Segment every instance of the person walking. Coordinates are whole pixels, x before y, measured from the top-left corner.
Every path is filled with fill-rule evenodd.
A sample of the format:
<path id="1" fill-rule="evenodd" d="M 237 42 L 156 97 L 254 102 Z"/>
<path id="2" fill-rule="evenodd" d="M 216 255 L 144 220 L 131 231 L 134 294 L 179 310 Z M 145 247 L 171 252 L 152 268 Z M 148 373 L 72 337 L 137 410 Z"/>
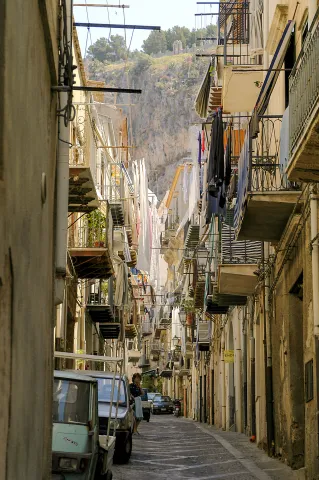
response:
<path id="1" fill-rule="evenodd" d="M 131 396 L 134 400 L 134 416 L 135 418 L 133 432 L 139 434 L 138 429 L 138 427 L 140 423 L 143 418 L 143 413 L 141 396 L 143 395 L 143 391 L 141 387 L 141 376 L 139 373 L 135 373 L 132 378 L 132 382 L 130 385 L 130 392 Z"/>

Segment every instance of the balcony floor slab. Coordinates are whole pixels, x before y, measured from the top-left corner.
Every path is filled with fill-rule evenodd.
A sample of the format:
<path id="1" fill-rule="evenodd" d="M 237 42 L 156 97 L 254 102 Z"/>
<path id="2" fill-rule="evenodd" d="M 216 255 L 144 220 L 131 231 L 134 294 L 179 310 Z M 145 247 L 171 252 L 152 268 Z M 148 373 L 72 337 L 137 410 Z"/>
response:
<path id="1" fill-rule="evenodd" d="M 258 281 L 258 277 L 254 273 L 258 268 L 258 264 L 223 264 L 219 266 L 219 275 L 218 280 L 219 292 L 220 294 L 239 295 L 245 296 L 252 295 L 254 292 Z"/>
<path id="2" fill-rule="evenodd" d="M 239 232 L 237 236 L 237 240 L 254 240 L 272 242 L 277 243 L 281 237 L 290 216 L 301 193 L 300 191 L 274 191 L 272 192 L 257 192 L 249 193 L 247 205 L 243 220 Z"/>

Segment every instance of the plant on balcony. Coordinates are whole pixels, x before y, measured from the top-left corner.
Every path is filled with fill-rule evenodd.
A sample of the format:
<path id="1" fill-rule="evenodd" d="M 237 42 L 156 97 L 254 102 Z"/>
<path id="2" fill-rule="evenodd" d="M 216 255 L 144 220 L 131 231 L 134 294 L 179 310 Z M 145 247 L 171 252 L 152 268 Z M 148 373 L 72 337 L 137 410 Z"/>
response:
<path id="1" fill-rule="evenodd" d="M 186 297 L 182 304 L 186 313 L 186 323 L 188 326 L 192 326 L 193 325 L 195 310 L 194 299 L 189 297 L 187 299 Z"/>
<path id="2" fill-rule="evenodd" d="M 106 217 L 100 210 L 96 210 L 87 215 L 88 229 L 88 245 L 93 246 L 98 248 L 105 247 L 106 233 Z"/>

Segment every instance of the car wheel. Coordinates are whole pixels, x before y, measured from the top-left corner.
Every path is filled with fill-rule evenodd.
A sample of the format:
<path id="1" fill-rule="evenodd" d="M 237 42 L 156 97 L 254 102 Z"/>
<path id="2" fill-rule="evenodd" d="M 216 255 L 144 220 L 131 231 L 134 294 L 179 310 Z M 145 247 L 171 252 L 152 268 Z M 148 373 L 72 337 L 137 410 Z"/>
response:
<path id="1" fill-rule="evenodd" d="M 128 437 L 126 442 L 124 446 L 124 450 L 121 456 L 122 457 L 119 463 L 128 463 L 129 460 L 131 456 L 132 448 L 132 436 L 131 433 Z"/>
<path id="2" fill-rule="evenodd" d="M 106 480 L 111 480 L 113 479 L 113 475 L 111 471 L 109 469 L 106 475 Z"/>

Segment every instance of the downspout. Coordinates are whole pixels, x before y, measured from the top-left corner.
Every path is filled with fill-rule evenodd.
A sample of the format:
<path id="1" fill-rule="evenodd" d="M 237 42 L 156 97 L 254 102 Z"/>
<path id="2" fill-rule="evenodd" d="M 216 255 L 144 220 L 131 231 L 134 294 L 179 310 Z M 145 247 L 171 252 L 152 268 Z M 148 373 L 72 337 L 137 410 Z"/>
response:
<path id="1" fill-rule="evenodd" d="M 274 454 L 275 441 L 274 420 L 274 409 L 273 386 L 272 350 L 271 327 L 271 318 L 269 306 L 271 302 L 270 297 L 270 276 L 266 274 L 264 282 L 264 310 L 265 320 L 264 324 L 266 340 L 266 410 L 267 432 L 267 443 L 268 455 Z M 269 243 L 265 242 L 264 245 L 264 265 L 268 262 L 269 256 Z"/>
<path id="2" fill-rule="evenodd" d="M 247 414 L 247 399 L 248 401 L 247 394 L 247 308 L 245 305 L 242 334 L 243 334 L 243 392 L 244 414 L 244 433 L 247 434 L 248 419 Z"/>
<path id="3" fill-rule="evenodd" d="M 317 404 L 316 408 L 317 416 L 317 448 L 319 448 L 319 374 L 319 256 L 318 233 L 318 198 L 315 187 L 311 186 L 310 200 L 311 230 L 311 246 L 312 268 L 312 285 L 313 293 L 312 291 L 313 313 L 313 322 L 315 346 L 315 351 L 314 353 L 316 369 L 316 400 Z"/>
<path id="4" fill-rule="evenodd" d="M 224 358 L 225 344 L 225 340 L 224 333 L 223 331 L 221 342 L 221 368 L 222 386 L 221 384 L 222 392 L 222 430 L 226 430 L 226 395 L 225 374 L 225 362 Z"/>
<path id="5" fill-rule="evenodd" d="M 55 247 L 55 304 L 57 305 L 63 302 L 63 294 L 65 286 L 67 255 L 68 210 L 69 173 L 69 159 L 70 137 L 70 127 L 68 121 L 66 127 L 64 116 L 60 113 L 58 124 L 58 149 L 56 179 L 56 224 Z M 68 37 L 67 39 L 72 55 L 72 0 L 65 0 L 67 16 L 66 17 L 67 29 L 66 27 Z M 68 92 L 60 92 L 60 109 L 64 108 L 68 102 Z M 64 80 L 60 77 L 59 81 Z"/>
<path id="6" fill-rule="evenodd" d="M 236 355 L 235 362 L 235 403 L 236 407 L 235 412 L 235 419 L 236 431 L 242 432 L 242 393 L 241 370 L 242 355 L 241 342 L 241 332 L 240 327 L 243 321 L 243 313 L 242 308 L 239 312 L 238 325 L 240 326 L 236 332 L 236 344 L 237 342 L 235 354 Z M 242 317 L 242 322 L 240 321 Z"/>
<path id="7" fill-rule="evenodd" d="M 318 235 L 318 197 L 314 186 L 312 186 L 310 195 L 311 231 L 312 257 L 312 269 L 313 303 L 314 330 L 315 337 L 319 337 L 319 294 L 318 296 L 319 288 L 319 247 L 317 235 Z"/>
<path id="8" fill-rule="evenodd" d="M 250 381 L 251 389 L 250 387 L 251 407 L 251 437 L 256 436 L 256 413 L 255 390 L 255 342 L 253 326 L 254 314 L 254 299 L 253 297 L 250 312 L 250 357 L 251 367 L 250 371 L 251 377 Z"/>

